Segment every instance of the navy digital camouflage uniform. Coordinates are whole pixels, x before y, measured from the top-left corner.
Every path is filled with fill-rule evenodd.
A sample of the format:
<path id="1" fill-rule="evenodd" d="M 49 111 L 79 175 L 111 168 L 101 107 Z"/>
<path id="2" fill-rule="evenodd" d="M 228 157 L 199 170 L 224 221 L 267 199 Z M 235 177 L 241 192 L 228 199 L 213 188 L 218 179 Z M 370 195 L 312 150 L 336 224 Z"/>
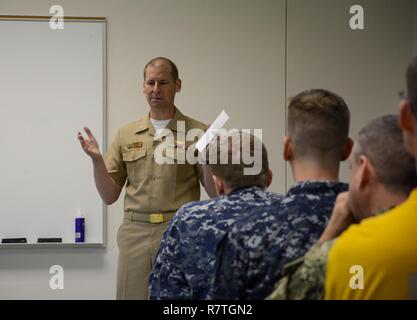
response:
<path id="1" fill-rule="evenodd" d="M 249 187 L 236 190 L 225 196 L 198 202 L 192 202 L 181 207 L 173 219 L 162 240 L 150 277 L 149 293 L 151 299 L 211 299 L 211 290 L 214 278 L 215 252 L 218 244 L 238 217 L 242 217 L 248 214 L 269 214 L 270 208 L 274 208 L 283 199 L 282 195 L 275 194 L 258 187 Z"/>
<path id="2" fill-rule="evenodd" d="M 327 264 L 327 260 L 329 252 L 337 238 L 325 242 L 320 246 L 317 244 L 312 247 L 304 256 L 293 261 L 285 265 L 283 271 L 283 276 L 277 283 L 273 292 L 268 298 L 268 300 L 320 300 L 324 298 L 325 288 L 325 277 Z M 389 208 L 378 212 L 372 216 L 378 215 L 386 212 L 392 208 Z"/>
<path id="3" fill-rule="evenodd" d="M 217 253 L 216 277 L 212 291 L 214 299 L 264 299 L 273 291 L 274 285 L 282 275 L 283 266 L 288 262 L 304 255 L 316 242 L 324 230 L 332 211 L 337 195 L 347 190 L 349 186 L 344 183 L 311 181 L 299 182 L 289 190 L 283 201 L 279 202 L 271 211 L 260 214 L 250 214 L 237 221 L 219 246 Z"/>

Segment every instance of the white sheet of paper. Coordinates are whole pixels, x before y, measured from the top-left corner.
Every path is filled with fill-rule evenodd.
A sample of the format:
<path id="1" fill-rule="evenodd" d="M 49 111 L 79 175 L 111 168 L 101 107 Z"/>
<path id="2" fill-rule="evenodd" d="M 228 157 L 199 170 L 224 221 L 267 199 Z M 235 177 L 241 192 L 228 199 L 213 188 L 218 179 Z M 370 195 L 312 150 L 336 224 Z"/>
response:
<path id="1" fill-rule="evenodd" d="M 217 131 L 223 127 L 227 121 L 228 121 L 229 117 L 225 111 L 223 110 L 220 115 L 219 115 L 208 129 L 200 138 L 196 144 L 196 146 L 197 150 L 201 153 L 212 140 L 216 135 Z"/>

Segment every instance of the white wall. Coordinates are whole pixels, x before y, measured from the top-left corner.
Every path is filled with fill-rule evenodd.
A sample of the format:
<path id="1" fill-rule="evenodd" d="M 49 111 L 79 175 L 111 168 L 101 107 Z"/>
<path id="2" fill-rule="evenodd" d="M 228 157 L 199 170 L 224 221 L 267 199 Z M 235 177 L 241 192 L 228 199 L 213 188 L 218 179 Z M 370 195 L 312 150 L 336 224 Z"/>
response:
<path id="1" fill-rule="evenodd" d="M 184 113 L 207 123 L 212 122 L 224 108 L 231 118 L 228 128 L 263 128 L 264 141 L 267 145 L 275 179 L 271 190 L 284 193 L 285 164 L 281 158 L 281 139 L 284 133 L 284 80 L 284 49 L 285 19 L 284 0 L 276 0 L 257 2 L 249 0 L 208 1 L 197 0 L 52 0 L 0 0 L 0 14 L 27 15 L 49 15 L 49 6 L 58 4 L 62 5 L 66 16 L 99 16 L 108 18 L 108 135 L 110 143 L 117 129 L 124 124 L 147 114 L 148 107 L 141 91 L 143 65 L 155 56 L 167 56 L 177 63 L 183 82 L 183 90 L 178 96 L 176 103 Z M 115 282 L 117 257 L 116 232 L 121 222 L 123 203 L 122 199 L 108 209 L 108 247 L 102 250 L 0 250 L 0 299 L 113 299 L 115 295 Z M 65 275 L 65 289 L 61 291 L 49 290 L 49 267 L 55 264 L 63 265 Z"/>
<path id="2" fill-rule="evenodd" d="M 357 133 L 368 121 L 382 114 L 397 112 L 398 92 L 405 88 L 405 70 L 410 60 L 412 31 L 413 0 L 364 0 L 360 1 L 342 0 L 289 0 L 288 5 L 288 75 L 287 80 L 288 96 L 292 96 L 307 88 L 326 88 L 339 94 L 346 100 L 351 112 L 351 135 L 354 139 Z M 364 30 L 351 30 L 349 26 L 350 15 L 349 10 L 353 4 L 361 4 L 364 9 Z M 349 172 L 346 161 L 342 167 L 341 178 L 348 182 Z M 292 180 L 288 169 L 288 181 L 291 186 Z"/>

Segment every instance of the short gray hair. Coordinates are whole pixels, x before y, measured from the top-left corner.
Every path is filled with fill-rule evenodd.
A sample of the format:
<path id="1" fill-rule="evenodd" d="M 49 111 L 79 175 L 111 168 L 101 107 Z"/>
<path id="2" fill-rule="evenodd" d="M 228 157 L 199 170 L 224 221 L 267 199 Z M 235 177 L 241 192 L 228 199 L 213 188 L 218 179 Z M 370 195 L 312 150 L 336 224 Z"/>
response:
<path id="1" fill-rule="evenodd" d="M 154 65 L 157 61 L 163 61 L 169 64 L 172 78 L 175 83 L 179 78 L 179 74 L 178 69 L 174 62 L 167 58 L 163 57 L 156 57 L 151 60 L 145 65 L 143 73 L 144 80 L 146 80 L 146 73 L 147 69 L 150 65 Z"/>
<path id="2" fill-rule="evenodd" d="M 407 152 L 403 143 L 403 138 L 401 129 L 400 129 L 398 116 L 394 115 L 387 115 L 377 118 L 368 123 L 359 133 L 354 149 L 355 161 L 358 161 L 361 155 L 365 155 L 370 161 L 374 167 L 379 180 L 387 190 L 395 194 L 408 195 L 417 185 L 417 176 L 414 158 Z"/>

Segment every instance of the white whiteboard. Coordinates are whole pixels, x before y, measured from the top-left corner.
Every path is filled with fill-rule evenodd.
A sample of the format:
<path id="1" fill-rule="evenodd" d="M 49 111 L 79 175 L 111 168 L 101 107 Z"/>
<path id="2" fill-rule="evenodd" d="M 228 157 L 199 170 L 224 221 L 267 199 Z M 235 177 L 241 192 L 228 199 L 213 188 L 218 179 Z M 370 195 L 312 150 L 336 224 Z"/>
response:
<path id="1" fill-rule="evenodd" d="M 77 132 L 87 125 L 91 128 L 103 152 L 105 151 L 106 105 L 106 19 L 76 20 L 65 20 L 63 30 L 50 29 L 48 19 L 0 19 L 0 164 L 1 168 L 0 191 L 0 238 L 26 237 L 29 243 L 35 243 L 38 237 L 62 238 L 64 244 L 73 244 L 75 240 L 75 217 L 79 208 L 85 218 L 85 244 L 105 244 L 105 207 L 95 188 L 91 160 L 82 150 L 77 139 Z"/>

